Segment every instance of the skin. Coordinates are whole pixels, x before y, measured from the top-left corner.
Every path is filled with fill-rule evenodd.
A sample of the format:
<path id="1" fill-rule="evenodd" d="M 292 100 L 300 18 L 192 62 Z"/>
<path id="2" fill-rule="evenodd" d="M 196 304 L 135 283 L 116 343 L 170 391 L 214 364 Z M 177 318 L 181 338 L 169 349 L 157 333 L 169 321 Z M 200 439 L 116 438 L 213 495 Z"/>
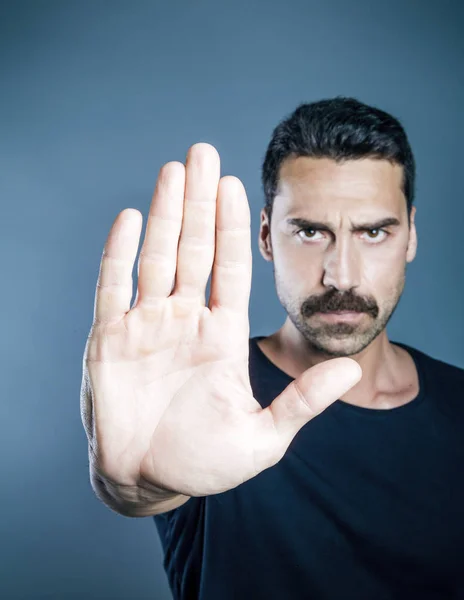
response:
<path id="1" fill-rule="evenodd" d="M 298 157 L 285 159 L 280 169 L 278 190 L 274 200 L 271 225 L 266 211 L 262 209 L 258 244 L 262 256 L 273 265 L 277 295 L 288 316 L 280 329 L 259 342 L 260 349 L 280 369 L 295 378 L 311 366 L 334 357 L 347 356 L 357 361 L 362 368 L 363 378 L 340 399 L 351 404 L 378 409 L 389 409 L 405 404 L 416 397 L 419 389 L 418 376 L 412 357 L 403 349 L 388 340 L 386 326 L 398 303 L 404 289 L 407 264 L 415 258 L 417 246 L 414 206 L 408 220 L 406 199 L 402 190 L 403 168 L 386 160 L 376 159 L 349 160 L 341 163 L 325 158 Z M 356 320 L 346 321 L 337 316 L 318 311 L 351 310 L 359 312 Z M 399 223 L 373 229 L 353 230 L 360 225 L 373 226 L 385 218 L 396 219 Z M 327 230 L 315 226 L 293 225 L 287 222 L 291 217 L 327 225 Z"/>

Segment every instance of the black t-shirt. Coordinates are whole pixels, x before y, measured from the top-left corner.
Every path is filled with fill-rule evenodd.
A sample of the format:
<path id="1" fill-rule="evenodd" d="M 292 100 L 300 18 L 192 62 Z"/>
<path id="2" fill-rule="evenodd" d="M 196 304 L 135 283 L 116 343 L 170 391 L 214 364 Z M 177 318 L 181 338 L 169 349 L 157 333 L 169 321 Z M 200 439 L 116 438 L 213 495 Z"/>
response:
<path id="1" fill-rule="evenodd" d="M 284 456 L 277 464 L 233 489 L 217 495 L 191 498 L 181 507 L 154 517 L 164 552 L 164 567 L 175 600 L 417 600 L 464 599 L 464 370 L 433 358 L 405 344 L 394 342 L 412 354 L 418 372 L 420 389 L 417 398 L 394 409 L 369 409 L 338 400 L 298 431 Z M 249 372 L 254 396 L 264 409 L 293 379 L 270 361 L 257 345 L 258 336 L 250 339 Z"/>

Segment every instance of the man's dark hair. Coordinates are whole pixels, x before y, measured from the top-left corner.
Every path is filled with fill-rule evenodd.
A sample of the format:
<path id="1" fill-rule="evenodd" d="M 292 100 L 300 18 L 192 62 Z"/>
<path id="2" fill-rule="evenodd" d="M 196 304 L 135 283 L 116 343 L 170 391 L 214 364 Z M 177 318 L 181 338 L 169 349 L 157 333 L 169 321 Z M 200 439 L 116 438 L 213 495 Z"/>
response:
<path id="1" fill-rule="evenodd" d="M 408 225 L 414 196 L 415 178 L 415 160 L 406 133 L 398 120 L 388 113 L 365 104 L 353 98 L 339 96 L 339 97 L 299 105 L 292 114 L 279 123 L 274 130 L 266 152 L 262 168 L 262 181 L 265 198 L 265 208 L 270 224 L 273 203 L 278 187 L 279 170 L 283 161 L 290 157 L 295 158 L 302 156 L 333 159 L 338 162 L 348 159 L 375 158 L 388 160 L 403 166 L 403 181 L 402 188 L 407 203 Z"/>

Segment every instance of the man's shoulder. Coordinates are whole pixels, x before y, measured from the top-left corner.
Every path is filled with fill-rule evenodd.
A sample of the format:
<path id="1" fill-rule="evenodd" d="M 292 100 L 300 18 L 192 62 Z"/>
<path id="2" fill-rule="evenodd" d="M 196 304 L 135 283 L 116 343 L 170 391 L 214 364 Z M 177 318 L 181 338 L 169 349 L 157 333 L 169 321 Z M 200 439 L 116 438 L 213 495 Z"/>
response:
<path id="1" fill-rule="evenodd" d="M 412 353 L 426 366 L 430 369 L 432 369 L 438 374 L 442 374 L 448 377 L 451 377 L 463 380 L 464 378 L 464 368 L 455 364 L 439 358 L 433 354 L 409 345 L 402 343 L 395 342 L 395 343 L 403 346 Z"/>
<path id="2" fill-rule="evenodd" d="M 464 413 L 464 368 L 440 358 L 428 351 L 422 350 L 403 343 L 393 342 L 396 344 L 403 346 L 412 356 L 415 360 L 421 380 L 425 387 L 426 394 L 439 398 L 442 405 L 448 404 L 455 407 L 460 414 Z"/>

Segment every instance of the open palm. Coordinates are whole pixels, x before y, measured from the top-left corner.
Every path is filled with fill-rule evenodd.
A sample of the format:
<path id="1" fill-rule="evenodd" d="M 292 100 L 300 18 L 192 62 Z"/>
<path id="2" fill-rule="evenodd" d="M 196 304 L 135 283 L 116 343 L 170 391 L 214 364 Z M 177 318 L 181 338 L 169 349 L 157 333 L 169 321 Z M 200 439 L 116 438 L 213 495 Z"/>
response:
<path id="1" fill-rule="evenodd" d="M 179 162 L 166 163 L 160 171 L 147 222 L 146 232 L 138 264 L 137 296 L 132 307 L 132 272 L 138 249 L 142 225 L 141 213 L 127 208 L 116 217 L 104 248 L 95 298 L 94 319 L 84 352 L 81 400 L 81 413 L 93 459 L 102 474 L 122 485 L 137 485 L 142 479 L 161 488 L 189 496 L 202 496 L 229 490 L 279 462 L 299 429 L 361 379 L 360 365 L 348 358 L 337 358 L 314 366 L 296 379 L 264 410 L 253 396 L 248 371 L 249 328 L 248 312 L 252 265 L 249 206 L 243 185 L 235 176 L 220 177 L 220 158 L 214 147 L 200 142 L 189 149 L 185 166 Z M 211 295 L 206 306 L 205 289 L 211 272 Z"/>

